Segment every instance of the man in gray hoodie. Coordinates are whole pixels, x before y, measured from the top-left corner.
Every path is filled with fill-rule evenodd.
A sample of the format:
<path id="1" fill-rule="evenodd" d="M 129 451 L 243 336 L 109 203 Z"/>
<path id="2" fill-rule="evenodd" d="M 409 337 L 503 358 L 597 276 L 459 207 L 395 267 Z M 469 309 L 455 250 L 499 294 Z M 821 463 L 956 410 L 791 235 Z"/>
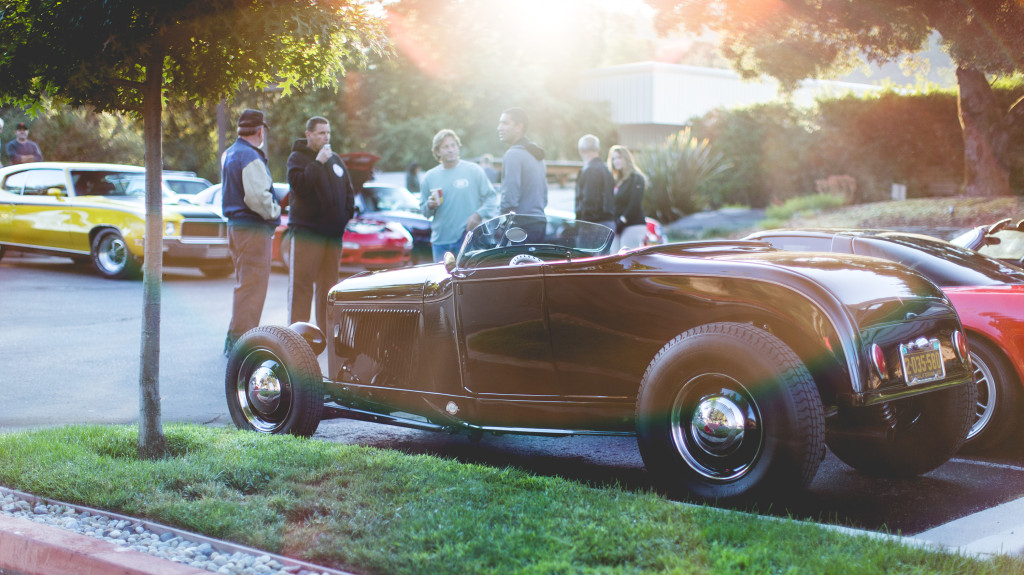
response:
<path id="1" fill-rule="evenodd" d="M 548 198 L 548 191 L 544 150 L 524 136 L 529 125 L 526 112 L 520 108 L 510 108 L 502 113 L 499 119 L 498 130 L 499 139 L 510 147 L 503 156 L 500 201 L 500 213 L 505 214 L 513 211 L 517 214 L 543 216 Z"/>

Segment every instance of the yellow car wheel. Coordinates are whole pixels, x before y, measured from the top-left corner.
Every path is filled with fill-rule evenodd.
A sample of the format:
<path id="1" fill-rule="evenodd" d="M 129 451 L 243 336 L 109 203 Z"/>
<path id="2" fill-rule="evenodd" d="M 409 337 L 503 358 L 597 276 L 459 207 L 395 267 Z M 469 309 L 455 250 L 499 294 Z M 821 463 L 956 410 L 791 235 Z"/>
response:
<path id="1" fill-rule="evenodd" d="M 139 260 L 130 252 L 126 243 L 120 233 L 115 230 L 105 230 L 98 233 L 93 239 L 91 253 L 93 265 L 102 276 L 111 279 L 121 279 L 137 277 L 141 266 Z"/>

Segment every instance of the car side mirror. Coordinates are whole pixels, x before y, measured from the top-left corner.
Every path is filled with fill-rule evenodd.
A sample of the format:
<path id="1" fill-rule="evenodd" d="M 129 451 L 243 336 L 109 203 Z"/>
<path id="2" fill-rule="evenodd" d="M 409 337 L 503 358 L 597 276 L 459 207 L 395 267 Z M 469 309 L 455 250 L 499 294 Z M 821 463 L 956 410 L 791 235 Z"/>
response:
<path id="1" fill-rule="evenodd" d="M 64 190 L 57 187 L 47 188 L 46 194 L 47 196 L 56 197 L 62 197 L 66 195 Z"/>
<path id="2" fill-rule="evenodd" d="M 451 252 L 446 252 L 443 257 L 443 263 L 447 272 L 451 273 L 455 268 L 456 260 L 456 256 Z"/>

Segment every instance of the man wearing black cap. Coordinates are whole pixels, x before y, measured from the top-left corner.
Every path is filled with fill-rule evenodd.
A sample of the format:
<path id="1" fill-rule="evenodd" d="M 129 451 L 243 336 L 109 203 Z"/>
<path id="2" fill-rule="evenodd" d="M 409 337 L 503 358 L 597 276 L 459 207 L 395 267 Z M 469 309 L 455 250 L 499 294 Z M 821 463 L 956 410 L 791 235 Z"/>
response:
<path id="1" fill-rule="evenodd" d="M 225 355 L 229 354 L 235 342 L 243 333 L 259 325 L 269 283 L 273 231 L 280 222 L 281 207 L 273 193 L 273 183 L 266 156 L 260 148 L 265 142 L 267 125 L 260 110 L 247 109 L 239 116 L 236 142 L 226 150 L 222 164 L 222 211 L 228 222 L 228 238 L 236 275 L 232 312 L 224 350 Z"/>
<path id="2" fill-rule="evenodd" d="M 339 156 L 332 152 L 330 145 L 330 125 L 326 117 L 314 116 L 306 122 L 305 138 L 295 140 L 287 164 L 288 178 L 290 186 L 289 205 L 289 232 L 292 236 L 288 296 L 289 323 L 310 320 L 311 300 L 315 301 L 315 320 L 320 329 L 327 333 L 326 314 L 328 292 L 338 281 L 338 266 L 342 251 L 342 240 L 347 223 L 354 213 L 355 192 L 347 169 Z"/>
<path id="3" fill-rule="evenodd" d="M 28 139 L 29 130 L 25 123 L 21 122 L 16 126 L 15 131 L 16 139 L 8 143 L 5 148 L 5 152 L 11 164 L 17 164 L 42 161 L 43 157 L 39 148 L 36 143 Z"/>

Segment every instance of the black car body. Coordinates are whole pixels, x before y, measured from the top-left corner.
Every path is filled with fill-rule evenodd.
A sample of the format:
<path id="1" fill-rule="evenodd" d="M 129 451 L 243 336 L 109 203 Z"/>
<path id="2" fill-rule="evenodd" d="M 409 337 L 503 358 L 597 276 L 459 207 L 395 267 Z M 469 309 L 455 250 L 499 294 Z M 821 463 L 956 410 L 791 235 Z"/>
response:
<path id="1" fill-rule="evenodd" d="M 559 435 L 588 434 L 636 435 L 647 467 L 666 485 L 705 498 L 733 498 L 757 490 L 801 487 L 814 477 L 827 443 L 843 460 L 866 472 L 890 475 L 922 474 L 947 460 L 961 444 L 969 426 L 974 392 L 961 327 L 949 301 L 931 282 L 897 264 L 851 255 L 792 255 L 759 242 L 701 242 L 655 246 L 607 256 L 612 231 L 600 225 L 549 217 L 507 215 L 482 223 L 465 241 L 459 255 L 440 264 L 360 274 L 342 281 L 330 292 L 327 335 L 307 324 L 258 328 L 244 336 L 230 357 L 225 392 L 237 426 L 269 433 L 313 434 L 321 417 L 350 417 L 447 432 Z M 328 375 L 322 378 L 316 356 L 326 347 Z"/>

